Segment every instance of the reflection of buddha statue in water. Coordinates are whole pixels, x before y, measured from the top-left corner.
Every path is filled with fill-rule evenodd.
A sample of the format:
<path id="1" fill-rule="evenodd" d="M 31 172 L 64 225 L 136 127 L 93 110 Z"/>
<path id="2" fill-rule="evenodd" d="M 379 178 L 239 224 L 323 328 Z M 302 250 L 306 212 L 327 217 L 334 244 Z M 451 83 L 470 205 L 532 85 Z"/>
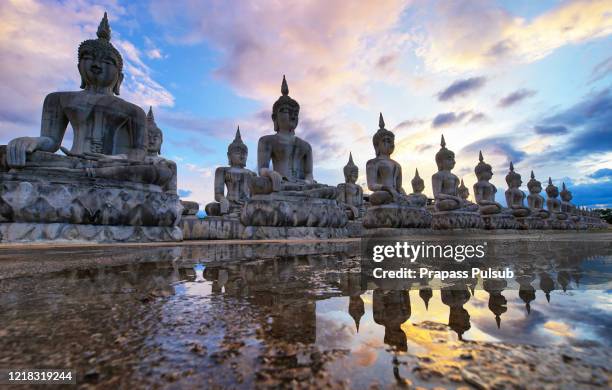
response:
<path id="1" fill-rule="evenodd" d="M 525 194 L 519 188 L 522 183 L 521 175 L 514 171 L 514 167 L 512 162 L 510 162 L 509 174 L 508 172 L 505 179 L 509 187 L 505 193 L 506 201 L 510 212 L 517 218 L 523 218 L 530 215 L 530 211 L 524 204 Z"/>
<path id="2" fill-rule="evenodd" d="M 470 329 L 470 315 L 463 307 L 469 300 L 471 296 L 469 291 L 465 283 L 459 282 L 451 286 L 441 288 L 441 297 L 444 304 L 450 307 L 448 326 L 457 333 L 459 339 L 463 340 L 463 333 Z"/>
<path id="3" fill-rule="evenodd" d="M 400 351 L 407 351 L 407 342 L 406 335 L 400 326 L 409 319 L 411 314 L 410 298 L 407 290 L 395 290 L 385 291 L 381 289 L 374 289 L 372 301 L 373 318 L 375 322 L 385 327 L 384 342 Z"/>
<path id="4" fill-rule="evenodd" d="M 521 299 L 525 304 L 526 310 L 529 315 L 531 310 L 530 302 L 535 301 L 535 288 L 531 284 L 534 278 L 533 276 L 527 275 L 519 276 L 515 279 L 519 285 L 519 290 L 518 294 Z"/>
<path id="5" fill-rule="evenodd" d="M 503 289 L 508 286 L 506 280 L 500 279 L 486 279 L 483 283 L 483 289 L 489 293 L 488 307 L 495 316 L 495 320 L 498 328 L 500 328 L 501 322 L 501 315 L 507 311 L 507 306 L 506 308 L 507 300 L 502 294 Z"/>
<path id="6" fill-rule="evenodd" d="M 248 155 L 248 147 L 242 142 L 239 126 L 234 139 L 228 147 L 227 152 L 229 167 L 218 167 L 215 172 L 215 201 L 206 205 L 205 210 L 208 215 L 215 216 L 228 214 L 237 215 L 245 200 L 250 197 L 250 186 L 251 180 L 255 177 L 255 173 L 250 170 L 245 168 Z M 227 187 L 227 194 L 224 192 Z"/>
<path id="7" fill-rule="evenodd" d="M 157 165 L 145 161 L 147 133 L 145 114 L 141 108 L 117 97 L 124 76 L 122 72 L 123 62 L 121 55 L 110 42 L 111 32 L 105 12 L 97 33 L 98 39 L 92 39 L 82 42 L 78 49 L 78 65 L 83 92 L 55 92 L 48 95 L 44 100 L 40 137 L 21 137 L 10 141 L 6 149 L 6 164 L 11 168 L 57 169 L 65 175 L 97 177 L 136 182 L 155 184 L 175 190 L 171 183 L 176 180 L 174 172 L 169 172 L 166 164 Z M 71 150 L 61 148 L 69 157 L 63 157 L 54 153 L 60 149 L 68 123 L 73 128 L 74 138 Z"/>
<path id="8" fill-rule="evenodd" d="M 352 152 L 349 156 L 349 160 L 343 171 L 345 179 L 345 183 L 342 183 L 337 186 L 337 201 L 347 208 L 347 214 L 350 220 L 359 219 L 365 212 L 363 196 L 363 189 L 356 182 L 358 178 L 358 167 L 353 163 Z"/>
<path id="9" fill-rule="evenodd" d="M 311 145 L 295 135 L 295 130 L 298 124 L 300 105 L 289 96 L 289 89 L 284 75 L 281 90 L 282 94 L 272 107 L 272 118 L 276 134 L 263 136 L 259 139 L 257 161 L 258 172 L 261 177 L 253 182 L 253 194 L 265 194 L 282 191 L 299 191 L 301 195 L 305 196 L 335 199 L 335 188 L 316 183 L 313 177 L 313 155 Z"/>
<path id="10" fill-rule="evenodd" d="M 367 182 L 369 190 L 373 191 L 369 198 L 372 206 L 394 203 L 400 204 L 409 205 L 409 200 L 402 186 L 402 170 L 400 164 L 390 157 L 394 150 L 395 146 L 394 142 L 395 136 L 392 132 L 386 129 L 383 117 L 381 112 L 379 119 L 379 128 L 373 137 L 373 143 L 376 154 L 375 158 L 368 161 L 366 165 Z"/>
<path id="11" fill-rule="evenodd" d="M 542 190 L 541 182 L 535 179 L 534 171 L 531 171 L 531 177 L 527 185 L 529 190 L 529 194 L 527 198 L 528 205 L 533 215 L 534 215 L 542 219 L 545 219 L 549 217 L 550 213 L 546 210 L 544 208 L 545 199 L 540 194 Z"/>
<path id="12" fill-rule="evenodd" d="M 479 152 L 479 162 L 474 170 L 478 180 L 473 187 L 476 202 L 479 206 L 479 212 L 483 215 L 499 214 L 502 210 L 502 205 L 495 201 L 495 195 L 497 191 L 496 187 L 490 181 L 493 175 L 491 165 L 484 162 L 482 152 Z"/>
<path id="13" fill-rule="evenodd" d="M 545 294 L 547 301 L 550 302 L 550 294 L 554 289 L 555 285 L 553 280 L 548 273 L 544 272 L 543 271 L 540 275 L 540 287 Z"/>

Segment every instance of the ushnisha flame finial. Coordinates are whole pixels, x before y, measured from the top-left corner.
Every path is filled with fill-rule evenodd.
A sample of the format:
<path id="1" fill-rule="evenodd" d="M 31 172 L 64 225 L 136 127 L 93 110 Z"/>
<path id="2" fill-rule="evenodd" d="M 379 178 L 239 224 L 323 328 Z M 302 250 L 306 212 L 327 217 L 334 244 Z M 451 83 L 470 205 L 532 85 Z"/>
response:
<path id="1" fill-rule="evenodd" d="M 531 179 L 535 179 L 535 176 L 533 170 L 531 170 L 531 174 L 530 175 Z"/>
<path id="2" fill-rule="evenodd" d="M 352 154 L 352 152 L 349 152 L 349 158 L 347 166 L 348 165 L 355 165 L 353 161 Z"/>
<path id="3" fill-rule="evenodd" d="M 440 145 L 443 149 L 444 147 L 445 149 L 446 145 L 445 139 L 443 134 L 441 136 L 441 140 Z"/>
<path id="4" fill-rule="evenodd" d="M 234 142 L 242 142 L 240 131 L 239 125 L 238 124 L 235 136 Z"/>
<path id="5" fill-rule="evenodd" d="M 108 21 L 107 12 L 104 12 L 104 15 L 98 27 L 97 32 L 97 37 L 101 39 L 103 39 L 109 41 L 111 40 L 111 31 L 110 26 Z"/>
<path id="6" fill-rule="evenodd" d="M 284 96 L 288 96 L 289 92 L 289 90 L 285 75 L 283 75 L 283 78 L 281 86 L 281 94 Z"/>
<path id="7" fill-rule="evenodd" d="M 514 172 L 514 166 L 512 161 L 510 161 L 510 166 L 509 168 L 510 172 Z"/>
<path id="8" fill-rule="evenodd" d="M 551 177 L 549 175 L 548 183 L 549 185 L 553 185 Z"/>
<path id="9" fill-rule="evenodd" d="M 479 151 L 479 161 L 482 162 L 484 161 L 483 154 L 482 156 L 482 151 Z"/>
<path id="10" fill-rule="evenodd" d="M 565 191 L 566 189 L 566 185 L 563 181 L 562 183 L 562 190 Z"/>
<path id="11" fill-rule="evenodd" d="M 154 121 L 154 115 L 152 109 L 152 105 L 151 107 L 150 105 L 149 110 L 147 114 L 147 119 L 150 121 Z"/>
<path id="12" fill-rule="evenodd" d="M 381 111 L 379 114 L 379 127 L 380 129 L 384 129 L 385 128 L 385 124 L 384 119 Z"/>
<path id="13" fill-rule="evenodd" d="M 418 170 L 418 168 L 415 168 L 415 178 L 420 178 Z"/>

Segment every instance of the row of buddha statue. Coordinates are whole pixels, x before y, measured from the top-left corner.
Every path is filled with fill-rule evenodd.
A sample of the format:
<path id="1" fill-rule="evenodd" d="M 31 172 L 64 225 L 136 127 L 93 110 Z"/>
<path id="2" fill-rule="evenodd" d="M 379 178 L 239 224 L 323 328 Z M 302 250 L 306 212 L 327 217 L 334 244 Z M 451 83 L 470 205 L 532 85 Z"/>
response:
<path id="1" fill-rule="evenodd" d="M 142 108 L 119 98 L 123 76 L 123 58 L 111 42 L 111 31 L 106 12 L 97 30 L 97 38 L 84 41 L 78 47 L 78 68 L 81 78 L 81 91 L 53 92 L 46 96 L 43 105 L 40 135 L 36 137 L 18 137 L 0 148 L 0 241 L 77 240 L 92 241 L 176 241 L 182 239 L 185 225 L 178 226 L 183 214 L 194 214 L 199 206 L 193 202 L 182 202 L 177 195 L 177 168 L 174 162 L 160 156 L 163 134 L 155 122 L 151 107 L 147 116 Z M 520 176 L 511 169 L 507 178 L 510 188 L 507 192 L 508 209 L 494 202 L 495 187 L 488 182 L 492 174 L 490 167 L 482 161 L 476 169 L 480 180 L 474 188 L 478 204 L 470 204 L 459 188 L 459 180 L 451 171 L 455 164 L 453 151 L 447 150 L 443 139 L 441 150 L 435 155 L 439 170 L 432 178 L 436 212 L 430 213 L 427 208 L 427 198 L 422 194 L 424 183 L 417 174 L 413 181 L 414 193 L 407 194 L 403 191 L 401 166 L 391 158 L 394 148 L 394 134 L 386 129 L 381 113 L 379 127 L 373 138 L 376 157 L 366 164 L 368 188 L 372 191 L 366 203 L 362 188 L 356 184 L 358 169 L 350 156 L 345 170 L 346 182 L 338 186 L 329 186 L 315 181 L 313 175 L 313 152 L 310 144 L 294 134 L 299 120 L 300 104 L 289 96 L 288 83 L 283 75 L 280 96 L 272 107 L 273 134 L 262 136 L 258 141 L 256 173 L 246 168 L 248 148 L 242 141 L 239 128 L 227 151 L 229 166 L 216 169 L 214 183 L 215 201 L 205 206 L 206 213 L 214 218 L 206 222 L 210 228 L 214 223 L 220 238 L 321 238 L 346 237 L 349 219 L 362 223 L 365 228 L 402 227 L 466 228 L 510 224 L 535 215 L 542 220 L 565 221 L 583 220 L 579 210 L 568 202 L 561 204 L 550 195 L 548 212 L 543 211 L 543 201 L 535 196 L 528 209 L 523 204 L 524 194 L 519 190 Z M 68 125 L 72 127 L 74 135 L 71 149 L 62 146 Z M 567 222 L 558 222 L 556 226 L 566 226 Z"/>

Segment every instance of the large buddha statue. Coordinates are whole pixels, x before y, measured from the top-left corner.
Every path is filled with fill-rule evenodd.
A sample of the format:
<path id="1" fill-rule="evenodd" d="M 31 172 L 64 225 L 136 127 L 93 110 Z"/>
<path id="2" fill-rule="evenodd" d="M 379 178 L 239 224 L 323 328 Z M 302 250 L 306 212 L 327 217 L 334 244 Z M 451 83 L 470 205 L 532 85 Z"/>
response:
<path id="1" fill-rule="evenodd" d="M 527 185 L 529 191 L 529 195 L 527 197 L 528 206 L 530 209 L 533 215 L 538 217 L 542 219 L 547 219 L 550 215 L 549 211 L 545 210 L 544 207 L 545 201 L 544 197 L 540 195 L 542 188 L 541 182 L 535 179 L 535 175 L 532 169 L 530 179 Z"/>
<path id="2" fill-rule="evenodd" d="M 518 188 L 522 185 L 521 175 L 514 171 L 514 167 L 512 162 L 510 162 L 509 172 L 505 178 L 506 182 L 509 187 L 505 192 L 506 202 L 510 212 L 517 218 L 524 218 L 530 215 L 530 209 L 524 206 L 525 193 Z"/>
<path id="3" fill-rule="evenodd" d="M 352 220 L 362 217 L 365 212 L 363 193 L 363 189 L 356 182 L 358 178 L 358 167 L 353 163 L 352 152 L 349 155 L 349 160 L 347 164 L 343 169 L 345 179 L 345 183 L 342 183 L 337 186 L 337 199 L 339 203 L 346 206 L 347 216 Z"/>
<path id="4" fill-rule="evenodd" d="M 335 188 L 326 186 L 316 182 L 313 177 L 313 155 L 311 145 L 295 135 L 295 130 L 298 124 L 300 106 L 297 101 L 289 97 L 289 88 L 284 75 L 281 87 L 281 95 L 272 107 L 272 118 L 276 134 L 263 136 L 259 139 L 257 154 L 257 166 L 260 177 L 253 181 L 253 194 L 266 194 L 274 192 L 291 191 L 290 196 L 299 194 L 304 196 L 335 199 Z"/>
<path id="5" fill-rule="evenodd" d="M 97 30 L 97 39 L 89 39 L 80 44 L 78 50 L 78 68 L 81 78 L 81 91 L 49 93 L 43 103 L 40 135 L 35 137 L 18 137 L 0 148 L 0 171 L 5 187 L 1 196 L 7 205 L 4 209 L 9 210 L 2 220 L 23 223 L 60 223 L 77 224 L 78 233 L 65 233 L 80 240 L 79 234 L 86 234 L 81 224 L 114 226 L 117 239 L 127 240 L 136 238 L 141 228 L 121 230 L 120 226 L 173 227 L 172 232 L 180 219 L 181 207 L 176 191 L 176 166 L 170 161 L 156 155 L 161 144 L 161 131 L 152 130 L 152 137 L 148 136 L 147 119 L 143 109 L 118 97 L 123 79 L 123 62 L 121 54 L 111 43 L 111 31 L 106 12 Z M 39 231 L 37 224 L 36 233 L 10 238 L 17 240 L 39 239 L 47 233 L 54 237 L 62 238 L 61 230 L 45 225 L 46 233 Z M 88 228 L 87 233 L 97 240 L 110 239 L 110 228 L 101 233 L 101 228 Z M 71 150 L 61 147 L 68 124 L 72 127 L 74 136 Z M 23 199 L 15 203 L 9 193 L 20 190 L 25 182 L 34 187 L 19 196 Z M 119 230 L 126 234 L 119 239 Z M 148 229 L 148 233 L 160 230 Z M 60 149 L 65 155 L 57 154 Z"/>
<path id="6" fill-rule="evenodd" d="M 435 200 L 435 208 L 437 212 L 433 214 L 432 226 L 437 229 L 462 228 L 473 228 L 480 227 L 482 224 L 479 214 L 475 212 L 478 208 L 473 204 L 466 203 L 459 195 L 458 190 L 460 183 L 459 178 L 451 172 L 455 165 L 455 156 L 454 152 L 446 148 L 446 144 L 443 134 L 441 137 L 441 148 L 436 154 L 435 159 L 438 170 L 432 177 L 432 188 Z"/>
<path id="7" fill-rule="evenodd" d="M 250 188 L 251 180 L 257 175 L 250 170 L 245 168 L 248 155 L 248 148 L 242 141 L 239 127 L 238 126 L 233 142 L 229 144 L 227 151 L 229 167 L 218 167 L 215 172 L 214 189 L 215 202 L 209 203 L 205 208 L 207 215 L 213 216 L 217 216 L 229 214 L 233 216 L 237 217 L 242 206 L 250 196 Z M 227 193 L 224 191 L 227 187 Z"/>
<path id="8" fill-rule="evenodd" d="M 379 116 L 379 128 L 373 136 L 373 141 L 376 157 L 368 161 L 366 165 L 366 172 L 368 188 L 372 191 L 369 197 L 370 206 L 367 211 L 364 220 L 364 227 L 369 229 L 376 228 L 407 228 L 426 227 L 430 226 L 431 214 L 425 210 L 426 198 L 424 203 L 422 194 L 407 195 L 402 186 L 402 169 L 400 164 L 390 157 L 395 148 L 395 137 L 393 133 L 385 128 L 385 123 L 381 112 Z M 414 183 L 419 186 L 418 180 Z"/>
<path id="9" fill-rule="evenodd" d="M 503 208 L 502 205 L 495 201 L 495 197 L 497 189 L 490 181 L 493 175 L 491 165 L 485 162 L 481 150 L 479 153 L 479 161 L 474 170 L 476 176 L 478 180 L 473 187 L 476 203 L 480 206 L 479 210 L 482 215 L 486 215 L 497 214 L 501 212 Z"/>

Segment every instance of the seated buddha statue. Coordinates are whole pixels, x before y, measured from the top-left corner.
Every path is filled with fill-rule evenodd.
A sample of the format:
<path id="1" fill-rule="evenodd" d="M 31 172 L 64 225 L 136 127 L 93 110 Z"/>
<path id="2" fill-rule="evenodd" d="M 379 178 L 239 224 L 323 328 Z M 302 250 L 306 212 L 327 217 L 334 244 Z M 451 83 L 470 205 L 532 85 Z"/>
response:
<path id="1" fill-rule="evenodd" d="M 297 101 L 289 96 L 289 88 L 284 75 L 281 87 L 281 95 L 272 107 L 272 118 L 276 134 L 263 136 L 259 139 L 257 154 L 257 164 L 259 176 L 252 183 L 252 194 L 268 194 L 274 192 L 283 192 L 289 195 L 298 195 L 319 198 L 335 199 L 336 193 L 336 188 L 317 183 L 313 178 L 313 155 L 311 145 L 306 141 L 296 136 L 295 131 L 298 124 L 299 112 L 300 107 Z"/>
<path id="2" fill-rule="evenodd" d="M 572 214 L 575 212 L 576 206 L 570 202 L 573 198 L 571 191 L 568 190 L 564 182 L 562 184 L 562 189 L 560 193 L 561 201 L 561 210 L 566 213 L 568 214 Z"/>
<path id="3" fill-rule="evenodd" d="M 435 206 L 437 211 L 449 211 L 462 209 L 464 204 L 463 199 L 458 194 L 459 178 L 451 172 L 455 165 L 455 153 L 447 149 L 443 134 L 441 137 L 441 149 L 436 153 L 435 160 L 439 171 L 432 176 L 432 187 L 435 200 Z"/>
<path id="4" fill-rule="evenodd" d="M 505 192 L 505 197 L 510 213 L 517 218 L 523 218 L 529 216 L 530 212 L 529 208 L 525 207 L 524 202 L 525 196 L 524 192 L 519 189 L 520 185 L 522 184 L 521 175 L 514 171 L 514 167 L 512 161 L 510 163 L 509 173 L 506 175 L 505 180 L 509 187 Z"/>
<path id="5" fill-rule="evenodd" d="M 365 211 L 363 196 L 363 189 L 356 182 L 358 178 L 358 167 L 353 163 L 352 152 L 349 155 L 349 160 L 347 164 L 343 169 L 345 179 L 345 183 L 342 183 L 337 186 L 337 201 L 342 204 L 345 205 L 348 218 L 352 220 L 357 219 L 363 215 Z"/>
<path id="6" fill-rule="evenodd" d="M 422 193 L 425 187 L 424 181 L 419 175 L 418 169 L 415 169 L 415 177 L 411 180 L 411 184 L 413 189 L 413 193 L 409 194 L 408 198 L 411 205 L 416 207 L 425 208 L 427 204 L 428 197 Z"/>
<path id="7" fill-rule="evenodd" d="M 545 219 L 549 217 L 550 213 L 546 210 L 544 208 L 545 199 L 540 194 L 542 190 L 541 182 L 535 179 L 534 171 L 531 171 L 531 177 L 527 185 L 529 190 L 529 194 L 527 197 L 528 206 L 531 210 L 532 214 L 542 219 Z"/>
<path id="8" fill-rule="evenodd" d="M 147 149 L 147 134 L 146 117 L 143 109 L 118 97 L 124 76 L 122 56 L 111 43 L 111 30 L 105 13 L 97 31 L 97 39 L 89 39 L 80 44 L 78 50 L 78 68 L 81 78 L 82 91 L 68 92 L 55 92 L 46 96 L 43 105 L 40 137 L 21 137 L 11 140 L 4 151 L 7 169 L 25 171 L 60 171 L 60 175 L 72 177 L 97 177 L 114 180 L 158 185 L 170 191 L 176 192 L 176 172 L 166 163 L 158 164 L 146 159 Z M 61 146 L 68 124 L 72 127 L 74 134 L 72 147 L 69 151 Z M 54 153 L 61 149 L 68 157 Z"/>
<path id="9" fill-rule="evenodd" d="M 557 197 L 559 196 L 559 192 L 558 187 L 553 185 L 551 177 L 549 177 L 548 186 L 546 187 L 547 199 L 546 203 L 548 211 L 555 217 L 555 219 L 561 220 L 565 220 L 568 218 L 567 214 L 562 211 L 561 206 L 561 201 Z"/>
<path id="10" fill-rule="evenodd" d="M 215 202 L 207 204 L 205 208 L 207 215 L 214 216 L 219 216 L 228 214 L 237 216 L 241 207 L 250 196 L 250 188 L 251 180 L 257 175 L 250 170 L 245 168 L 248 155 L 248 148 L 242 141 L 239 126 L 233 141 L 228 145 L 227 154 L 229 163 L 229 167 L 218 167 L 215 172 L 214 189 Z M 227 193 L 224 191 L 227 187 Z"/>
<path id="11" fill-rule="evenodd" d="M 402 166 L 390 157 L 393 152 L 395 147 L 394 142 L 395 137 L 393 133 L 386 129 L 382 113 L 379 116 L 379 128 L 373 137 L 373 145 L 377 156 L 366 163 L 366 172 L 368 188 L 372 191 L 369 198 L 370 204 L 374 206 L 394 203 L 410 206 L 410 201 L 402 187 Z"/>
<path id="12" fill-rule="evenodd" d="M 462 208 L 471 211 L 478 211 L 478 205 L 468 200 L 469 196 L 469 190 L 465 185 L 463 179 L 461 179 L 460 184 L 457 191 L 459 196 L 463 201 L 463 203 Z"/>
<path id="13" fill-rule="evenodd" d="M 158 172 L 162 175 L 168 176 L 161 181 L 166 183 L 163 188 L 167 192 L 176 193 L 177 189 L 177 170 L 176 163 L 161 157 L 161 148 L 163 141 L 163 132 L 157 125 L 154 118 L 152 107 L 150 107 L 147 116 L 146 127 L 147 125 L 147 154 L 145 158 L 145 161 L 159 167 Z"/>
<path id="14" fill-rule="evenodd" d="M 478 180 L 473 187 L 476 202 L 479 206 L 480 215 L 488 215 L 497 214 L 501 212 L 503 208 L 502 205 L 495 201 L 495 195 L 497 191 L 496 187 L 490 181 L 493 175 L 491 165 L 484 162 L 482 152 L 479 152 L 479 162 L 474 170 Z"/>

